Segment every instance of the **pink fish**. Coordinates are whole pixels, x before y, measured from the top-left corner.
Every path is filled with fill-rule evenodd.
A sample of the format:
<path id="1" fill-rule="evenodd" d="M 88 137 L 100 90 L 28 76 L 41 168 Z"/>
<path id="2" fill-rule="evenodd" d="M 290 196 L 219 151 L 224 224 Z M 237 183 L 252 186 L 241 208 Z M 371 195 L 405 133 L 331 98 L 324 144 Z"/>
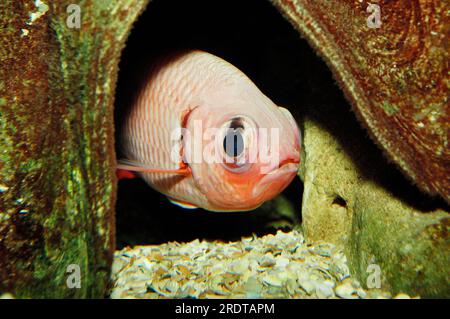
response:
<path id="1" fill-rule="evenodd" d="M 186 208 L 200 207 L 212 211 L 240 211 L 251 210 L 278 195 L 295 177 L 300 160 L 300 139 L 297 124 L 288 110 L 277 106 L 259 90 L 249 78 L 234 66 L 211 54 L 199 51 L 189 51 L 175 54 L 156 63 L 151 67 L 143 85 L 124 120 L 121 147 L 126 158 L 118 162 L 118 178 L 131 178 L 130 171 L 142 178 L 154 189 L 164 194 L 174 203 Z"/>

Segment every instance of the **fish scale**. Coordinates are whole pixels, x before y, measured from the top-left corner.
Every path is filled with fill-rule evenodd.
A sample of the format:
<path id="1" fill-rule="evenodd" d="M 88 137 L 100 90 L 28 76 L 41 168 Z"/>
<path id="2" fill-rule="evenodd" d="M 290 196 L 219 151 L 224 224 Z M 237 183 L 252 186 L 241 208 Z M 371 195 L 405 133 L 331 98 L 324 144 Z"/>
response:
<path id="1" fill-rule="evenodd" d="M 286 132 L 285 140 L 280 142 L 283 147 L 282 156 L 292 160 L 292 164 L 298 165 L 300 144 L 298 129 L 293 119 L 287 117 L 239 70 L 227 62 L 211 54 L 200 51 L 186 51 L 176 53 L 165 58 L 155 61 L 123 123 L 122 150 L 129 164 L 123 167 L 133 170 L 132 165 L 138 167 L 134 170 L 153 188 L 169 197 L 173 201 L 186 207 L 200 207 L 214 211 L 250 210 L 256 207 L 266 200 L 273 197 L 290 182 L 295 174 L 293 165 L 289 166 L 290 172 L 275 165 L 273 169 L 277 178 L 272 178 L 273 190 L 256 191 L 270 179 L 257 172 L 262 163 L 251 164 L 248 172 L 233 173 L 225 163 L 208 163 L 204 160 L 199 163 L 189 162 L 186 168 L 180 153 L 189 151 L 181 141 L 171 141 L 171 134 L 185 123 L 187 128 L 192 134 L 195 123 L 202 122 L 203 133 L 210 128 L 220 129 L 233 118 L 241 116 L 249 123 L 257 123 L 263 127 L 275 127 Z M 171 158 L 171 152 L 173 147 L 178 147 L 179 158 L 175 163 Z M 198 154 L 208 153 L 204 146 Z"/>
<path id="2" fill-rule="evenodd" d="M 147 84 L 138 96 L 137 102 L 133 107 L 129 118 L 125 125 L 124 144 L 131 147 L 124 147 L 125 155 L 129 158 L 137 158 L 143 163 L 166 169 L 177 169 L 179 164 L 171 162 L 169 150 L 167 146 L 171 144 L 170 135 L 173 130 L 180 127 L 180 116 L 189 106 L 189 96 L 196 92 L 193 86 L 193 79 L 183 79 L 183 72 L 177 72 L 180 68 L 179 64 L 183 64 L 184 72 L 190 72 L 190 66 L 178 60 L 177 64 L 156 73 L 154 68 L 150 73 Z M 188 199 L 195 195 L 201 197 L 201 193 L 194 187 L 192 179 L 182 179 L 177 183 L 172 183 L 173 177 L 156 173 L 143 173 L 141 177 L 157 190 L 170 196 L 169 190 L 177 194 L 180 199 Z"/>

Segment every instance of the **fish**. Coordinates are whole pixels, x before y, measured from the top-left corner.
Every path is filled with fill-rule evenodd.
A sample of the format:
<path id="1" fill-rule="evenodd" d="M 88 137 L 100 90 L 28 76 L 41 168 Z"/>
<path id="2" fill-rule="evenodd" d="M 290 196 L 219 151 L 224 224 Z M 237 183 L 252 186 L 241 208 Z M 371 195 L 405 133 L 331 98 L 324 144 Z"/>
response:
<path id="1" fill-rule="evenodd" d="M 118 179 L 140 177 L 152 188 L 166 196 L 172 203 L 188 209 L 200 208 L 215 212 L 248 211 L 275 197 L 287 187 L 297 174 L 300 161 L 300 131 L 292 114 L 285 108 L 278 106 L 262 93 L 254 83 L 242 71 L 223 59 L 210 53 L 198 50 L 187 50 L 167 55 L 154 61 L 148 69 L 134 99 L 122 120 L 120 149 L 124 157 L 118 160 L 117 171 Z"/>

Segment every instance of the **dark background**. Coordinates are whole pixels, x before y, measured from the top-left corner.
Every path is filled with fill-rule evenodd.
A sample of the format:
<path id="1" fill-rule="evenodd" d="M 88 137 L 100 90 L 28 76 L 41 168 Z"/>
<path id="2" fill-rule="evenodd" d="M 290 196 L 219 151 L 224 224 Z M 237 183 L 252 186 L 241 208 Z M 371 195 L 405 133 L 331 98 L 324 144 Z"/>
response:
<path id="1" fill-rule="evenodd" d="M 207 51 L 229 61 L 250 77 L 262 91 L 277 104 L 288 108 L 298 120 L 305 105 L 316 107 L 332 103 L 343 105 L 342 112 L 349 112 L 349 107 L 326 65 L 292 27 L 268 1 L 256 0 L 217 0 L 213 1 L 153 0 L 138 20 L 131 32 L 121 58 L 116 100 L 116 142 L 120 132 L 120 120 L 125 109 L 130 104 L 146 65 L 156 56 L 172 50 L 189 48 Z M 169 241 L 188 241 L 199 238 L 231 240 L 254 233 L 261 234 L 277 231 L 268 225 L 275 217 L 267 213 L 267 209 L 254 212 L 228 213 L 218 213 L 199 210 L 186 210 L 172 204 L 162 195 L 153 190 L 141 179 L 119 181 L 117 208 L 117 240 L 118 248 L 128 245 L 159 243 Z M 301 196 L 303 189 L 301 181 L 297 178 L 283 193 L 291 201 L 300 223 Z"/>

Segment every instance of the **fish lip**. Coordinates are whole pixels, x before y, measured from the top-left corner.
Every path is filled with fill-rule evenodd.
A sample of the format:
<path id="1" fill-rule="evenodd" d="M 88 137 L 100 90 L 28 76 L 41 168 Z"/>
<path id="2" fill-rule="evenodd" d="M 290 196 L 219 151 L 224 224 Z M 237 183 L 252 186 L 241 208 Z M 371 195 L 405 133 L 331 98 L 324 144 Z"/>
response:
<path id="1" fill-rule="evenodd" d="M 298 158 L 287 158 L 280 162 L 278 168 L 277 168 L 274 170 L 279 169 L 286 165 L 293 164 L 297 165 L 297 167 L 300 163 L 300 159 Z"/>
<path id="2" fill-rule="evenodd" d="M 255 186 L 252 192 L 254 197 L 260 196 L 266 193 L 267 189 L 272 185 L 274 186 L 272 193 L 273 196 L 269 196 L 268 200 L 276 196 L 290 183 L 297 173 L 299 168 L 299 161 L 290 159 L 285 161 L 281 162 L 279 166 L 273 169 L 262 178 Z"/>
<path id="3" fill-rule="evenodd" d="M 264 175 L 269 175 L 282 171 L 290 171 L 288 172 L 294 171 L 298 171 L 300 163 L 300 158 L 298 157 L 289 157 L 281 161 L 275 166 L 271 168 L 268 172 L 264 173 Z"/>
<path id="4" fill-rule="evenodd" d="M 270 174 L 282 171 L 284 173 L 298 172 L 300 162 L 295 160 L 293 161 L 284 161 L 281 163 L 280 163 L 279 167 L 275 169 L 268 174 Z"/>

